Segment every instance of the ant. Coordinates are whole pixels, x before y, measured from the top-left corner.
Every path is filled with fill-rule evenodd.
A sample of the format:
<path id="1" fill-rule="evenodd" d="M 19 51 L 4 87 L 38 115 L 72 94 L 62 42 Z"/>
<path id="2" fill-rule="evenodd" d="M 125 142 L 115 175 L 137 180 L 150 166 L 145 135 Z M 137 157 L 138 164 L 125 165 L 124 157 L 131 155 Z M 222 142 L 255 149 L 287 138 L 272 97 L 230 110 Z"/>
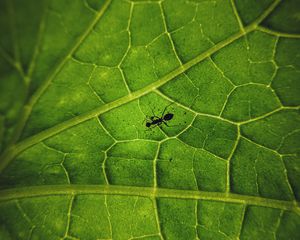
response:
<path id="1" fill-rule="evenodd" d="M 169 124 L 168 126 L 167 121 L 171 120 L 173 118 L 174 114 L 172 113 L 168 113 L 164 115 L 165 112 L 168 106 L 169 107 L 172 103 L 168 105 L 164 108 L 164 109 L 161 115 L 161 117 L 155 116 L 154 112 L 153 115 L 153 117 L 152 115 L 148 121 L 147 119 L 146 126 L 146 127 L 150 128 L 153 124 L 154 127 L 159 126 L 163 123 L 167 126 L 169 127 Z M 153 110 L 152 111 L 153 113 Z"/>

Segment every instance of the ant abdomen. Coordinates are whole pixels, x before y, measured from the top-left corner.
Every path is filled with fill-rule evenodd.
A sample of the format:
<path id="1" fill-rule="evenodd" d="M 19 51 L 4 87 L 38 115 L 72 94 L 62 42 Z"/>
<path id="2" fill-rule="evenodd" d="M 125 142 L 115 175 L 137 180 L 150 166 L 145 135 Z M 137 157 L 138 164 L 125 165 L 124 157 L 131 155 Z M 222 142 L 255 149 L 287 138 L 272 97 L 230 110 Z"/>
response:
<path id="1" fill-rule="evenodd" d="M 172 119 L 174 115 L 175 114 L 169 113 L 167 113 L 167 114 L 163 116 L 163 119 L 166 121 L 168 121 Z"/>

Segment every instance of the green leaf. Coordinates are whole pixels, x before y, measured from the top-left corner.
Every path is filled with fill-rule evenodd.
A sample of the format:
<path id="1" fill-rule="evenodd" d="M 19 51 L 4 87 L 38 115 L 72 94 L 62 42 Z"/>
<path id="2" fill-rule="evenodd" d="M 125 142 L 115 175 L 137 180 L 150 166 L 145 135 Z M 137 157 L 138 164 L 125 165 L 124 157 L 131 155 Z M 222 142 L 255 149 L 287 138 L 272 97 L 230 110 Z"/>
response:
<path id="1" fill-rule="evenodd" d="M 132 1 L 128 0 L 27 0 L 2 0 L 0 4 L 0 173 L 0 239 L 121 239 L 145 239 L 149 240 L 170 239 L 300 239 L 300 200 L 300 79 L 300 8 L 297 0 L 263 0 L 259 1 L 227 0 L 204 1 L 192 0 Z M 161 118 L 163 113 L 173 113 L 173 118 L 158 126 L 154 125 L 149 128 L 144 124 Z"/>

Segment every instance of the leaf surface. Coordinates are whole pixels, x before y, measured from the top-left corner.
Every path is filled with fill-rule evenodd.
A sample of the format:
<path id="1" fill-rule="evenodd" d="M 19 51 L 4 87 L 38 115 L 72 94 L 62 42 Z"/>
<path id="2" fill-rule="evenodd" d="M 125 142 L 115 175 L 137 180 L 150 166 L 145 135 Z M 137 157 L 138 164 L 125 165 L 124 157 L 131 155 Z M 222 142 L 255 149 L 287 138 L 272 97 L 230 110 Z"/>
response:
<path id="1" fill-rule="evenodd" d="M 299 71 L 300 41 L 300 10 L 296 0 L 285 1 L 269 0 L 257 1 L 227 0 L 205 1 L 189 0 L 139 1 L 120 0 L 28 1 L 15 0 L 0 2 L 0 76 L 0 151 L 0 239 L 149 239 L 299 239 L 300 213 L 299 205 L 300 193 L 300 117 L 299 113 L 300 97 Z M 161 117 L 172 112 L 173 118 L 158 126 L 146 127 L 145 123 Z"/>

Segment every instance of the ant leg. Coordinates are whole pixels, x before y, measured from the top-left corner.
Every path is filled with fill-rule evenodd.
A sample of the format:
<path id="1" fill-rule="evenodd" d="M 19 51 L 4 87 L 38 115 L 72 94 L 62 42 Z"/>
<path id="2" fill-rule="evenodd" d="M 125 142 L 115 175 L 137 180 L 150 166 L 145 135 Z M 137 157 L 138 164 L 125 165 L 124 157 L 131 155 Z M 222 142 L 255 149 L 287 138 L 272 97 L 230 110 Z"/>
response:
<path id="1" fill-rule="evenodd" d="M 150 119 L 152 121 L 160 118 L 157 116 L 151 116 Z"/>
<path id="2" fill-rule="evenodd" d="M 152 125 L 154 126 L 150 126 L 149 129 L 150 130 L 151 130 L 156 127 L 160 125 Z"/>
<path id="3" fill-rule="evenodd" d="M 163 122 L 167 127 L 171 127 L 164 121 Z"/>
<path id="4" fill-rule="evenodd" d="M 150 120 L 154 120 L 154 117 L 159 118 L 158 115 L 157 117 L 152 108 L 151 109 L 153 116 L 151 117 L 152 119 Z"/>
<path id="5" fill-rule="evenodd" d="M 165 107 L 162 113 L 162 115 L 161 117 L 162 119 L 166 110 L 170 105 L 174 104 L 174 102 L 171 103 Z"/>
<path id="6" fill-rule="evenodd" d="M 164 121 L 163 123 L 168 127 L 172 127 L 183 126 L 181 124 L 173 125 L 169 125 Z"/>
<path id="7" fill-rule="evenodd" d="M 145 121 L 150 120 L 151 120 L 151 117 L 150 117 L 146 115 L 145 116 L 145 117 L 142 123 L 143 125 Z"/>

